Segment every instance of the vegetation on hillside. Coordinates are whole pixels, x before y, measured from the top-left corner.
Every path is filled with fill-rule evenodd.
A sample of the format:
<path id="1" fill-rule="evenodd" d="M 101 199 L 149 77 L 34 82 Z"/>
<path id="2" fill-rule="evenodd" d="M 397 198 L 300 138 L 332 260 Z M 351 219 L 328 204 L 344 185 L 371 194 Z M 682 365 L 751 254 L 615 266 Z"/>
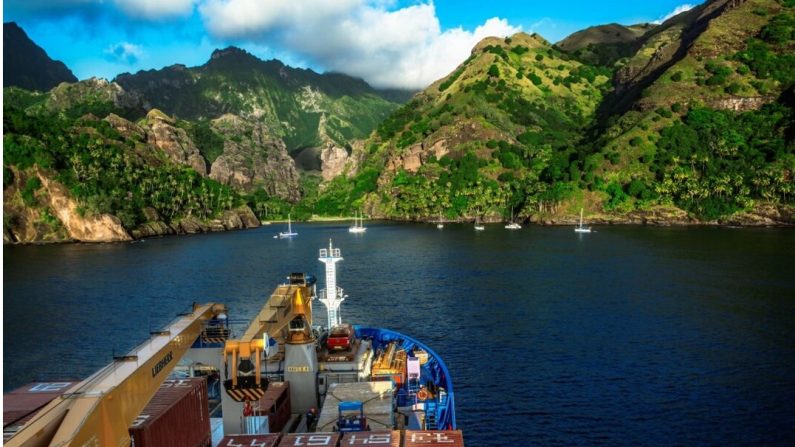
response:
<path id="1" fill-rule="evenodd" d="M 793 92 L 793 5 L 772 0 L 754 0 L 726 11 L 709 23 L 688 53 L 648 84 L 635 109 L 609 118 L 596 116 L 598 105 L 614 86 L 609 81 L 615 67 L 595 66 L 559 51 L 533 36 L 519 35 L 503 41 L 488 39 L 478 46 L 471 57 L 446 78 L 433 85 L 384 121 L 365 146 L 367 158 L 361 173 L 366 178 L 336 179 L 319 195 L 323 213 L 346 214 L 363 207 L 393 218 L 433 218 L 442 213 L 449 217 L 507 216 L 514 210 L 524 215 L 555 215 L 561 205 L 573 202 L 618 215 L 672 204 L 705 221 L 750 209 L 758 202 L 793 203 L 794 161 L 792 103 L 777 96 Z M 685 19 L 672 20 L 670 33 L 658 29 L 652 42 L 665 47 L 687 23 Z M 718 108 L 762 96 L 774 104 L 737 112 Z M 732 42 L 721 54 L 706 50 L 712 41 Z M 430 149 L 444 139 L 446 150 L 439 159 Z M 406 168 L 405 157 L 416 157 L 417 150 L 422 163 Z M 749 37 L 739 40 L 726 37 L 739 30 Z M 699 17 L 692 12 L 686 20 Z"/>
<path id="2" fill-rule="evenodd" d="M 133 228 L 147 220 L 144 208 L 154 208 L 165 222 L 174 222 L 189 215 L 208 220 L 217 217 L 224 211 L 246 204 L 262 219 L 279 217 L 289 211 L 289 205 L 283 200 L 269 196 L 260 189 L 247 194 L 201 176 L 190 168 L 169 162 L 164 155 L 134 136 L 124 136 L 105 121 L 89 116 L 75 120 L 63 114 L 31 114 L 6 103 L 4 110 L 4 182 L 12 178 L 11 167 L 19 171 L 28 172 L 37 167 L 67 187 L 71 195 L 79 204 L 79 211 L 85 215 L 110 214 L 117 216 L 126 228 Z M 34 175 L 21 193 L 26 206 L 43 207 L 34 197 L 41 185 Z M 160 159 L 155 164 L 144 155 L 154 151 Z"/>

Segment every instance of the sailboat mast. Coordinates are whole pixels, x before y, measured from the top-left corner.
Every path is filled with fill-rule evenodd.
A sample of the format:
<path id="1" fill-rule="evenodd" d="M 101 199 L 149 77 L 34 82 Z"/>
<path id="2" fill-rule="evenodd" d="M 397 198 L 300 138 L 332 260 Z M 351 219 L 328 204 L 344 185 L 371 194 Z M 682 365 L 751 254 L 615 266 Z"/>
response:
<path id="1" fill-rule="evenodd" d="M 582 228 L 583 222 L 583 208 L 581 208 L 581 213 L 580 218 L 579 227 Z"/>

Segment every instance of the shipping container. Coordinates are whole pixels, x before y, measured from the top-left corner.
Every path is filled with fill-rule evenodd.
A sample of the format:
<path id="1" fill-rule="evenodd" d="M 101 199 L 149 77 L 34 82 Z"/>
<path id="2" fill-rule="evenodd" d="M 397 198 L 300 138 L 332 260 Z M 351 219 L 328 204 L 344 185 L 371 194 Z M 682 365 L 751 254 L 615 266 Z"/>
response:
<path id="1" fill-rule="evenodd" d="M 61 381 L 59 382 L 33 382 L 19 388 L 9 393 L 3 395 L 3 425 L 5 434 L 4 437 L 9 437 L 28 421 L 33 418 L 38 411 L 49 403 L 54 399 L 66 392 L 79 382 L 73 381 Z"/>
<path id="2" fill-rule="evenodd" d="M 289 382 L 270 382 L 263 397 L 259 400 L 258 404 L 255 408 L 254 414 L 260 416 L 268 416 L 269 432 L 274 433 L 281 432 L 291 416 L 291 406 L 289 388 Z"/>
<path id="3" fill-rule="evenodd" d="M 463 436 L 461 430 L 429 431 L 422 431 L 406 430 L 404 436 L 404 447 L 415 447 L 432 445 L 436 445 L 452 447 L 464 447 Z"/>
<path id="4" fill-rule="evenodd" d="M 154 396 L 131 426 L 129 430 L 135 447 L 186 447 L 209 446 L 211 442 L 210 424 L 208 410 L 207 383 L 206 378 L 187 378 L 189 379 L 167 380 L 162 384 Z"/>
<path id="5" fill-rule="evenodd" d="M 340 439 L 340 434 L 335 432 L 317 432 L 315 433 L 297 433 L 284 435 L 278 446 L 283 447 L 337 447 Z"/>
<path id="6" fill-rule="evenodd" d="M 339 447 L 367 447 L 371 446 L 390 447 L 400 447 L 401 436 L 400 431 L 394 430 L 373 430 L 375 431 L 354 432 L 344 433 Z"/>
<path id="7" fill-rule="evenodd" d="M 218 447 L 277 447 L 281 435 L 277 433 L 273 434 L 249 435 L 228 435 L 223 438 L 218 445 Z"/>

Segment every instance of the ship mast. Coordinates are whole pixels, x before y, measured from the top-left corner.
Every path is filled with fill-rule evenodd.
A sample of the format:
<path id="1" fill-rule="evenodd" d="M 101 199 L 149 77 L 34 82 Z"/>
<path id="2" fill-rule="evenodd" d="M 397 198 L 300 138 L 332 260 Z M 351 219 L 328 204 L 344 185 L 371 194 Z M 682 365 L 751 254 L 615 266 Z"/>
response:
<path id="1" fill-rule="evenodd" d="M 339 308 L 346 296 L 343 293 L 343 289 L 336 286 L 336 263 L 343 260 L 340 249 L 333 247 L 330 239 L 328 249 L 324 248 L 319 250 L 319 260 L 325 264 L 326 268 L 326 288 L 320 291 L 320 301 L 326 306 L 327 310 L 329 328 L 341 324 L 341 318 Z"/>

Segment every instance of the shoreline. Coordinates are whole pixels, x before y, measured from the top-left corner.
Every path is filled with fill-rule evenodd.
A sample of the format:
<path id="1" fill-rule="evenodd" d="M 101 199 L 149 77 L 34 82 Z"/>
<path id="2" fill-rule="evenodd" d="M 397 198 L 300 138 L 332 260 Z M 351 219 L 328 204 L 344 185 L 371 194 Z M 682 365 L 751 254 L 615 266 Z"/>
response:
<path id="1" fill-rule="evenodd" d="M 593 228 L 620 226 L 635 226 L 669 228 L 673 227 L 684 228 L 695 227 L 704 228 L 749 229 L 772 229 L 795 228 L 795 223 L 782 222 L 770 223 L 753 223 L 713 222 L 692 221 L 688 222 L 675 221 L 667 222 L 646 222 L 620 219 L 610 220 L 601 220 L 597 219 L 586 223 Z M 83 241 L 71 239 L 65 240 L 21 242 L 10 242 L 4 241 L 3 246 L 40 246 L 64 244 L 130 244 L 143 242 L 149 239 L 154 239 L 251 230 L 274 224 L 288 223 L 287 221 L 274 220 L 272 221 L 265 221 L 256 227 L 239 228 L 220 230 L 199 231 L 191 233 L 178 233 L 151 235 L 126 241 Z M 545 220 L 533 222 L 526 219 L 516 222 L 525 227 L 576 227 L 579 222 L 572 220 Z M 425 224 L 437 224 L 439 220 L 414 220 L 392 219 L 382 218 L 384 219 L 366 219 L 365 221 L 373 222 L 378 221 L 387 222 Z M 336 217 L 320 217 L 304 221 L 298 221 L 294 223 L 319 223 L 347 221 L 352 219 Z M 442 224 L 471 224 L 475 219 L 461 219 L 459 220 L 442 220 Z M 501 225 L 510 222 L 507 220 L 482 221 L 483 225 Z"/>

